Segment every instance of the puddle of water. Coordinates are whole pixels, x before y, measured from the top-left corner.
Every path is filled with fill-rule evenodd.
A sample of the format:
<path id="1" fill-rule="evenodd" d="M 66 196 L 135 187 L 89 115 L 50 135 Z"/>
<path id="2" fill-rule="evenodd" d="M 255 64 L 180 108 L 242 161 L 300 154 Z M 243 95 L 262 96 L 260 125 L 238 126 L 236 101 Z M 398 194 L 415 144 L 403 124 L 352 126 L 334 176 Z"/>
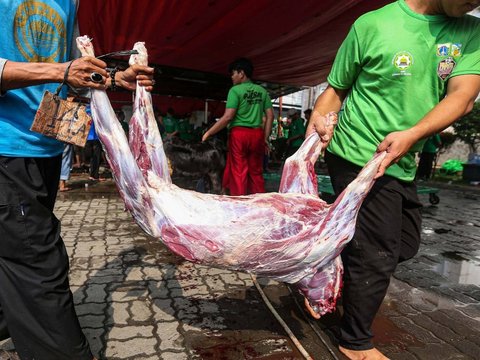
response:
<path id="1" fill-rule="evenodd" d="M 480 252 L 478 251 L 468 255 L 468 256 L 458 252 L 444 252 L 440 254 L 442 257 L 439 264 L 433 266 L 432 270 L 449 280 L 451 283 L 466 285 L 475 285 L 480 286 Z"/>

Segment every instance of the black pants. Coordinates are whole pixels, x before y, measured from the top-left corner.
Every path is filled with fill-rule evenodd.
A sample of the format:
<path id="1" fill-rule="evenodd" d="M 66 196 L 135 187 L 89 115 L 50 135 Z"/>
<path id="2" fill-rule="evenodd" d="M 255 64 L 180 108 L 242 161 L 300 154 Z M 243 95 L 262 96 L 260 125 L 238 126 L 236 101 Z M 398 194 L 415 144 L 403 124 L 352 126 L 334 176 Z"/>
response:
<path id="1" fill-rule="evenodd" d="M 91 360 L 92 356 L 85 338 L 78 323 L 68 282 L 68 258 L 63 241 L 60 236 L 60 223 L 53 213 L 59 178 L 61 156 L 53 158 L 12 158 L 0 156 L 0 339 L 11 337 L 22 360 Z"/>
<path id="2" fill-rule="evenodd" d="M 292 147 L 290 144 L 287 149 L 285 157 L 287 158 L 293 155 L 299 148 L 300 147 Z"/>
<path id="3" fill-rule="evenodd" d="M 385 296 L 392 275 L 398 263 L 411 258 L 417 253 L 420 242 L 421 219 L 420 210 L 421 204 L 418 199 L 415 184 L 403 182 L 388 176 L 383 176 L 377 180 L 365 200 L 359 213 L 354 237 L 341 254 L 344 266 L 344 286 L 342 292 L 342 301 L 344 312 L 342 317 L 339 342 L 341 346 L 354 350 L 365 350 L 373 348 L 371 327 L 375 316 Z M 327 151 L 325 156 L 335 193 L 339 194 L 356 176 L 361 168 Z"/>
<path id="4" fill-rule="evenodd" d="M 435 158 L 436 153 L 432 153 L 422 152 L 420 156 L 420 158 L 416 175 L 417 179 L 422 179 L 426 180 L 430 179 L 432 172 L 433 165 Z"/>
<path id="5" fill-rule="evenodd" d="M 99 172 L 100 164 L 102 156 L 102 146 L 99 140 L 88 140 L 87 142 L 87 146 L 91 147 L 90 169 L 89 173 L 91 178 L 99 179 Z"/>

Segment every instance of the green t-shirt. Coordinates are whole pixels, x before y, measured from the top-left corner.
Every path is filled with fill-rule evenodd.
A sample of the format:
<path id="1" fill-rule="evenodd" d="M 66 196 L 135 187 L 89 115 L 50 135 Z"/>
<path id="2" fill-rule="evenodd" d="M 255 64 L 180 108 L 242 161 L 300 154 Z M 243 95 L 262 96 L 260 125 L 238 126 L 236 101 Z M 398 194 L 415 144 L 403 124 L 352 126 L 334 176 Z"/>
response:
<path id="1" fill-rule="evenodd" d="M 306 130 L 304 119 L 300 118 L 296 118 L 298 119 L 293 120 L 291 124 L 285 127 L 288 129 L 288 138 L 292 138 L 296 136 L 301 135 L 302 136 L 294 140 L 293 141 L 290 145 L 291 147 L 295 148 L 299 148 L 302 144 L 303 143 Z"/>
<path id="2" fill-rule="evenodd" d="M 435 134 L 427 139 L 424 144 L 422 151 L 422 152 L 429 153 L 436 153 L 441 144 L 442 144 L 440 135 L 439 134 Z"/>
<path id="3" fill-rule="evenodd" d="M 399 0 L 380 9 L 361 16 L 354 24 L 338 52 L 328 79 L 330 86 L 339 89 L 351 89 L 347 98 L 336 129 L 328 150 L 333 153 L 362 167 L 372 156 L 378 145 L 389 133 L 410 128 L 426 115 L 445 95 L 448 79 L 454 76 L 466 74 L 480 74 L 480 19 L 470 16 L 459 18 L 450 18 L 443 15 L 422 15 L 415 13 L 406 5 L 404 0 Z M 402 180 L 411 181 L 415 175 L 415 152 L 421 151 L 424 140 L 417 144 L 397 163 L 387 168 L 387 174 Z"/>
<path id="4" fill-rule="evenodd" d="M 271 100 L 266 90 L 261 86 L 255 84 L 249 81 L 232 86 L 228 94 L 226 108 L 236 109 L 236 113 L 235 117 L 229 124 L 228 128 L 239 126 L 255 128 L 262 127 L 262 118 L 265 110 L 272 107 Z"/>
<path id="5" fill-rule="evenodd" d="M 184 140 L 189 141 L 193 140 L 194 136 L 194 131 L 192 123 L 191 125 L 188 119 L 180 119 L 178 122 L 178 127 L 179 137 Z"/>
<path id="6" fill-rule="evenodd" d="M 169 116 L 165 116 L 164 118 L 163 116 L 163 124 L 165 128 L 165 132 L 168 134 L 178 131 L 178 120 L 173 117 Z"/>

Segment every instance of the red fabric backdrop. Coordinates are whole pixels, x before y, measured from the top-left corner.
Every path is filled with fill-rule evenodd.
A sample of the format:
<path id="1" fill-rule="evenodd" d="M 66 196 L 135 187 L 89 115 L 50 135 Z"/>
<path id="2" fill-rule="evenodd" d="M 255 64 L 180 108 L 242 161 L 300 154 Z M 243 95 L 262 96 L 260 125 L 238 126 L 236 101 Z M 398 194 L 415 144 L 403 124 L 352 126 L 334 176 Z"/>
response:
<path id="1" fill-rule="evenodd" d="M 144 41 L 148 49 L 151 63 L 225 74 L 229 63 L 236 57 L 243 56 L 251 58 L 255 66 L 254 78 L 273 83 L 302 86 L 314 86 L 325 80 L 339 45 L 353 22 L 361 14 L 390 2 L 381 0 L 201 0 L 81 0 L 79 11 L 80 34 L 92 36 L 97 55 L 119 50 L 130 49 L 136 41 Z"/>

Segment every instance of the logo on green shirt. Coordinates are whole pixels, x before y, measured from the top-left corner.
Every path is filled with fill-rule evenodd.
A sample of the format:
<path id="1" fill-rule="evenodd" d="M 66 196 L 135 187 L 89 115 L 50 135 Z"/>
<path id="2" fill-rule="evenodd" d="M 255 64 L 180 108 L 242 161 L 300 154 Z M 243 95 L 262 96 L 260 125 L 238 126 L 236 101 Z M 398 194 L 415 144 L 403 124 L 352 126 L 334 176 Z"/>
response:
<path id="1" fill-rule="evenodd" d="M 448 56 L 459 57 L 462 55 L 461 49 L 463 44 L 459 43 L 444 43 L 442 44 L 436 44 L 437 48 L 436 55 L 439 56 L 444 57 Z"/>
<path id="2" fill-rule="evenodd" d="M 258 104 L 262 102 L 262 95 L 259 91 L 251 90 L 247 90 L 247 91 L 243 96 L 249 105 Z"/>
<path id="3" fill-rule="evenodd" d="M 461 50 L 462 44 L 458 43 L 453 43 L 451 47 L 451 53 L 450 51 L 451 56 L 456 57 L 458 57 L 462 55 Z"/>
<path id="4" fill-rule="evenodd" d="M 436 51 L 437 56 L 448 56 L 450 51 L 451 44 L 450 43 L 446 43 L 444 44 L 437 44 L 437 53 Z"/>
<path id="5" fill-rule="evenodd" d="M 456 64 L 455 60 L 451 57 L 449 57 L 443 60 L 438 64 L 437 71 L 438 76 L 443 80 L 445 80 L 452 72 Z"/>
<path id="6" fill-rule="evenodd" d="M 413 57 L 410 53 L 405 51 L 401 51 L 401 52 L 396 53 L 394 57 L 392 62 L 395 67 L 395 68 L 399 70 L 399 72 L 393 74 L 393 76 L 406 75 L 411 75 L 411 73 L 407 71 L 413 63 Z"/>

